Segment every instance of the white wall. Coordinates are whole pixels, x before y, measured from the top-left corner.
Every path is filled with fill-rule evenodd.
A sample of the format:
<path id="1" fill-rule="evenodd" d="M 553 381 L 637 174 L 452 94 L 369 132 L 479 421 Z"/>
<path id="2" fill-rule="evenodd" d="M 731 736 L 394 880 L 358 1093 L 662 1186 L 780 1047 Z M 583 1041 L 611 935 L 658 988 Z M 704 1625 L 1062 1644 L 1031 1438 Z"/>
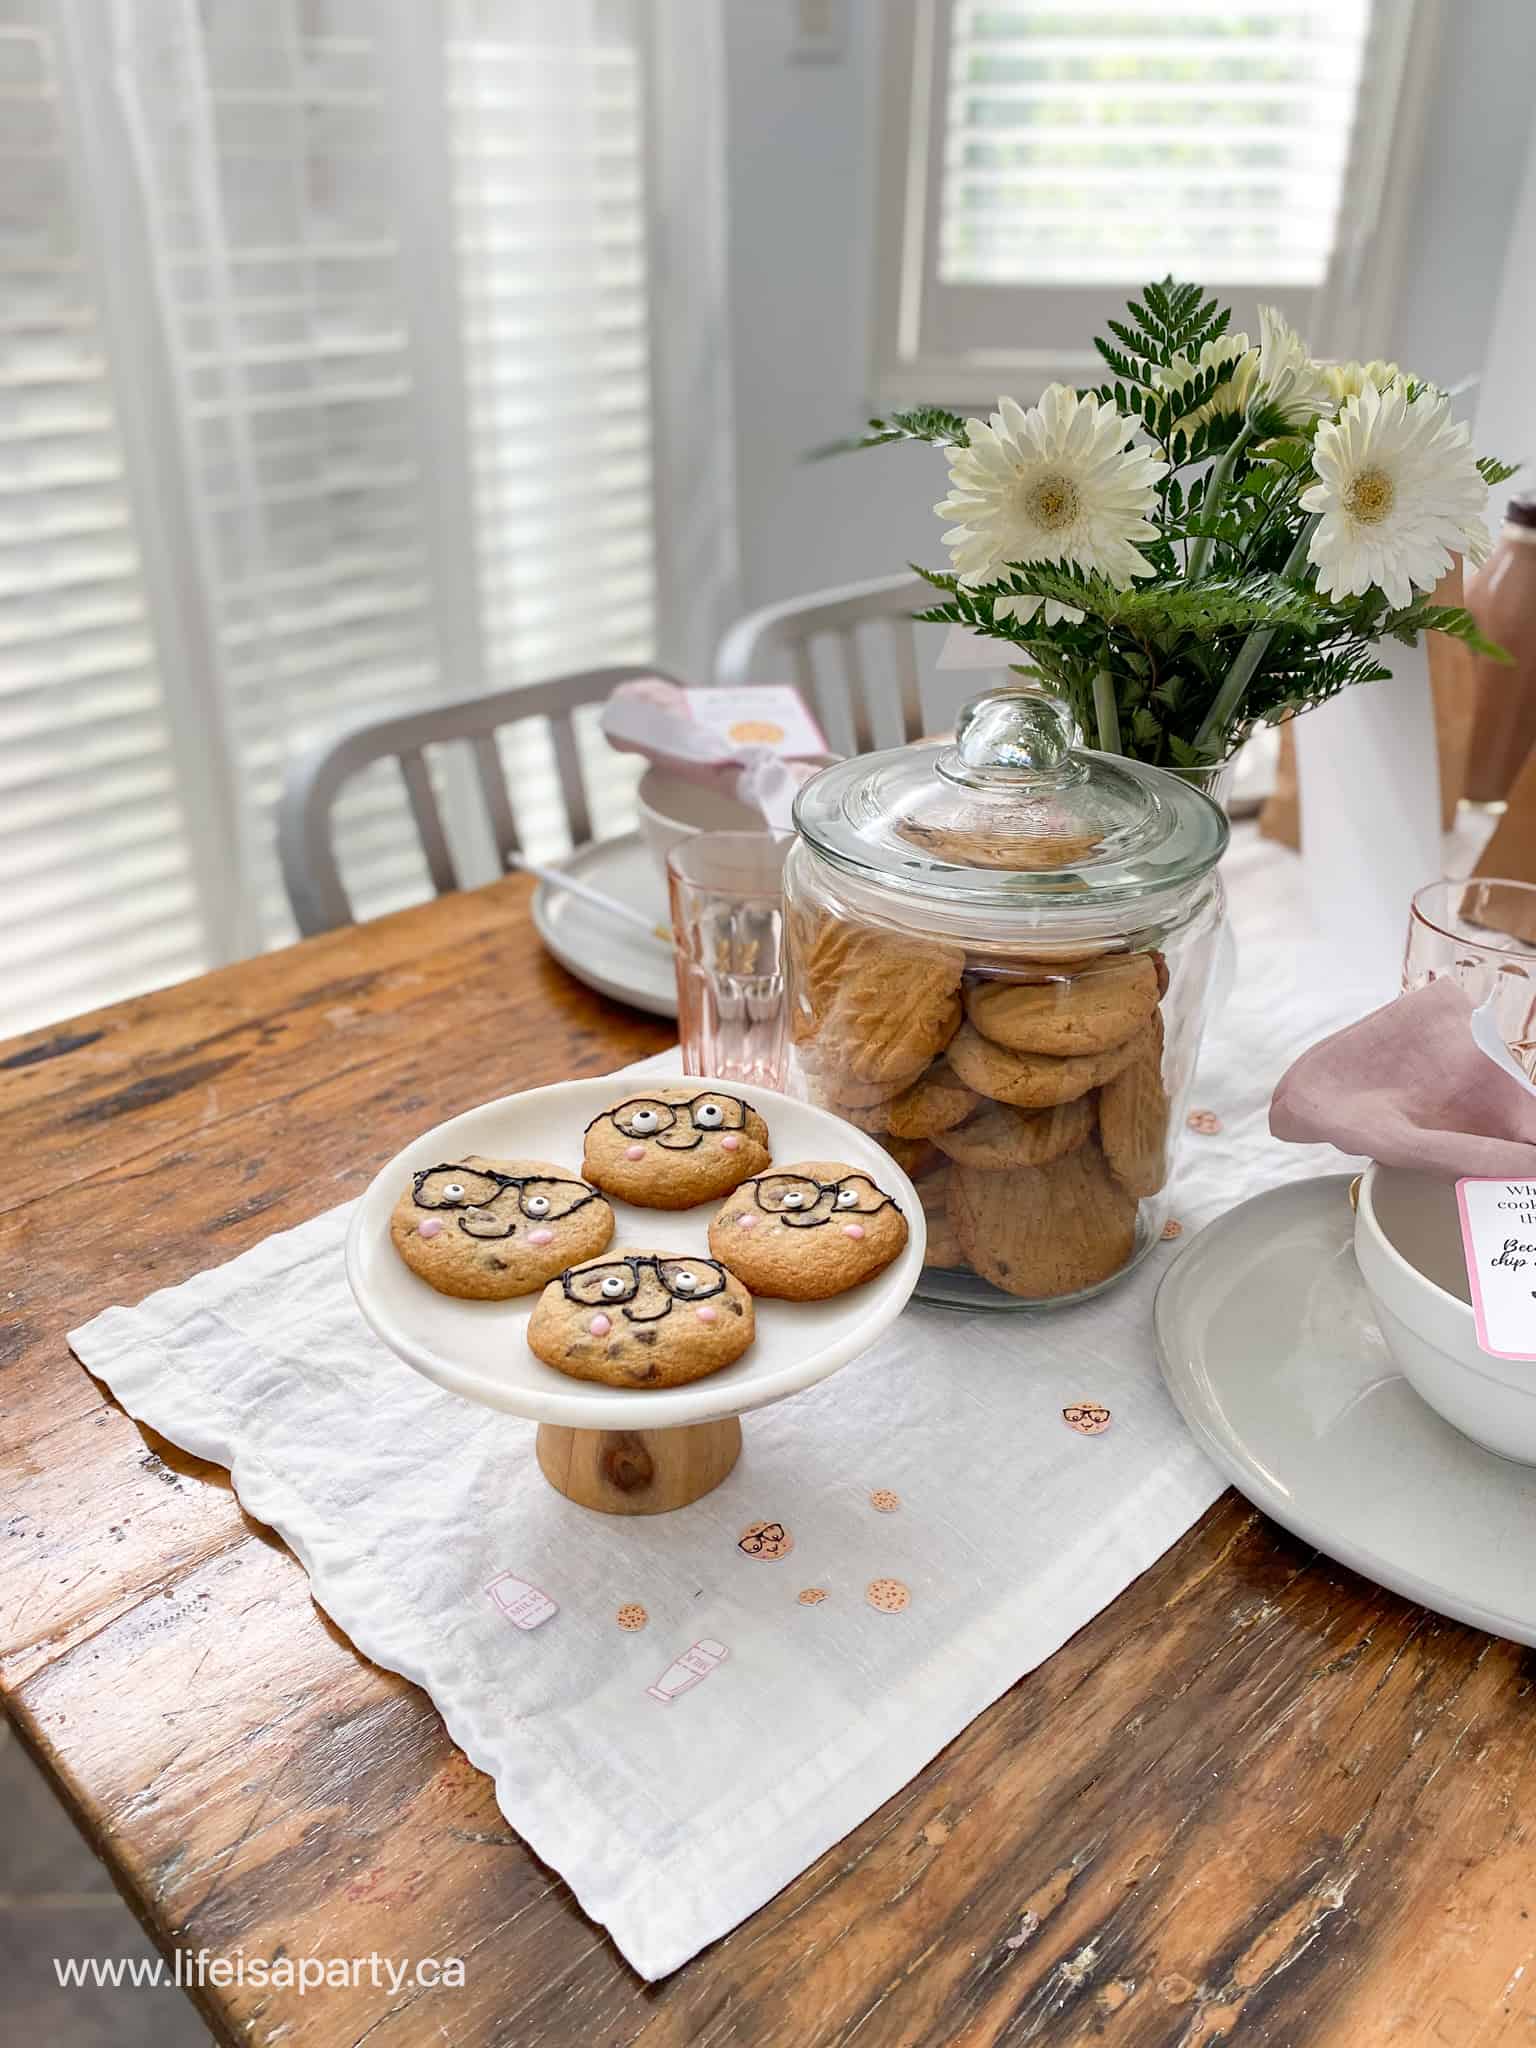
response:
<path id="1" fill-rule="evenodd" d="M 749 607 L 837 582 L 898 569 L 907 559 L 942 560 L 932 506 L 945 485 L 943 462 L 929 451 L 900 446 L 808 465 L 805 450 L 858 429 L 866 414 L 881 0 L 848 0 L 847 51 L 832 64 L 791 62 L 792 0 L 726 0 L 730 265 L 744 601 Z M 1481 368 L 1531 128 L 1536 67 L 1536 0 L 1452 0 L 1416 205 L 1415 252 L 1383 351 L 1443 382 Z"/>

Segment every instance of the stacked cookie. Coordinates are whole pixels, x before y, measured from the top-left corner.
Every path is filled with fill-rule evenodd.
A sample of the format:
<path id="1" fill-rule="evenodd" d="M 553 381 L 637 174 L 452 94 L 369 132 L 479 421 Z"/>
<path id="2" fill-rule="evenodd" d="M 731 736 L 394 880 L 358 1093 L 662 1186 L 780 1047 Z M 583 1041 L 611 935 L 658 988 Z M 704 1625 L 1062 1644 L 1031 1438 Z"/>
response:
<path id="1" fill-rule="evenodd" d="M 1169 1101 L 1163 1077 L 1165 966 L 1156 953 L 1108 953 L 1056 961 L 1017 959 L 980 966 L 955 945 L 829 920 L 804 950 L 790 1029 L 816 1098 L 876 1136 L 914 1178 L 928 1218 L 928 1266 L 974 1272 L 1009 1294 L 1043 1301 L 1073 1294 L 1107 1280 L 1129 1260 L 1136 1245 L 1137 1202 L 1156 1193 L 1166 1180 Z"/>
<path id="2" fill-rule="evenodd" d="M 431 1287 L 458 1298 L 493 1301 L 540 1293 L 527 1329 L 528 1345 L 541 1360 L 572 1377 L 640 1390 L 680 1386 L 733 1364 L 755 1340 L 754 1296 L 807 1302 L 846 1292 L 883 1272 L 905 1246 L 909 1228 L 898 1204 L 866 1173 L 842 1161 L 813 1160 L 774 1166 L 767 1123 L 745 1099 L 707 1084 L 691 1083 L 625 1097 L 598 1114 L 583 1133 L 582 1178 L 544 1160 L 494 1160 L 477 1155 L 420 1169 L 401 1193 L 391 1219 L 391 1238 L 404 1263 Z M 639 1244 L 611 1245 L 618 1226 L 609 1197 L 647 1210 L 680 1211 L 726 1198 L 709 1225 L 709 1256 Z"/>

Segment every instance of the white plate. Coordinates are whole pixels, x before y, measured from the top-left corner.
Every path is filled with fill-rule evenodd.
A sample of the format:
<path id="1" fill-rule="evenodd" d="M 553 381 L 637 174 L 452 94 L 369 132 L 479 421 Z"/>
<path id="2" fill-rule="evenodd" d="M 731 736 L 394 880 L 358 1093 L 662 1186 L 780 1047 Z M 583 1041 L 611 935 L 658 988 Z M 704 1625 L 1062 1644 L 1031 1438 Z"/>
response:
<path id="1" fill-rule="evenodd" d="M 1437 1612 L 1524 1643 L 1536 1643 L 1536 1472 L 1479 1449 L 1428 1409 L 1397 1371 L 1379 1333 L 1354 1262 L 1347 1175 L 1297 1182 L 1250 1199 L 1204 1230 L 1169 1269 L 1156 1298 L 1155 1325 L 1160 1364 L 1169 1390 L 1200 1445 L 1243 1494 L 1281 1524 L 1353 1570 Z"/>
<path id="2" fill-rule="evenodd" d="M 548 951 L 571 973 L 603 995 L 656 1015 L 677 1016 L 675 972 L 670 948 L 639 929 L 542 880 L 535 887 L 532 906 L 534 924 Z M 665 924 L 669 918 L 667 891 L 638 832 L 590 844 L 551 865 Z"/>
<path id="3" fill-rule="evenodd" d="M 451 1392 L 533 1420 L 587 1429 L 659 1428 L 717 1420 L 764 1406 L 815 1384 L 870 1346 L 902 1312 L 921 1270 L 926 1236 L 922 1211 L 909 1180 L 872 1139 L 822 1110 L 755 1086 L 744 1093 L 767 1121 L 775 1158 L 787 1162 L 811 1158 L 846 1161 L 869 1172 L 900 1205 L 909 1225 L 909 1240 L 901 1256 L 877 1278 L 844 1295 L 819 1303 L 758 1302 L 755 1343 L 739 1361 L 704 1380 L 672 1389 L 612 1389 L 568 1378 L 533 1357 L 524 1332 L 537 1295 L 506 1302 L 463 1301 L 439 1294 L 407 1269 L 389 1241 L 389 1215 L 413 1171 L 465 1155 L 548 1158 L 579 1174 L 584 1128 L 602 1110 L 646 1088 L 643 1077 L 610 1077 L 557 1084 L 483 1105 L 441 1124 L 408 1145 L 380 1171 L 358 1203 L 346 1241 L 347 1276 L 364 1316 L 381 1339 L 405 1361 Z M 707 1228 L 719 1202 L 679 1212 L 640 1209 L 613 1199 L 616 1242 L 707 1255 Z"/>

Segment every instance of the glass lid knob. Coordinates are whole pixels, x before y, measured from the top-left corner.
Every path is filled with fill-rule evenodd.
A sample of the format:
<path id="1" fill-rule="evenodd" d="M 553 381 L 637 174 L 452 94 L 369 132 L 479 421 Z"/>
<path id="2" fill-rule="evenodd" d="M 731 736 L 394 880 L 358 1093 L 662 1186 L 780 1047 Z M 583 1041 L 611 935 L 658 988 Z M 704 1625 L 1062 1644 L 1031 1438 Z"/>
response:
<path id="1" fill-rule="evenodd" d="M 1082 733 L 1068 706 L 1036 689 L 1017 689 L 986 694 L 967 702 L 956 719 L 956 747 L 938 763 L 940 771 L 950 780 L 970 785 L 1002 783 L 1060 788 L 1083 780 L 1087 770 L 1075 753 Z"/>

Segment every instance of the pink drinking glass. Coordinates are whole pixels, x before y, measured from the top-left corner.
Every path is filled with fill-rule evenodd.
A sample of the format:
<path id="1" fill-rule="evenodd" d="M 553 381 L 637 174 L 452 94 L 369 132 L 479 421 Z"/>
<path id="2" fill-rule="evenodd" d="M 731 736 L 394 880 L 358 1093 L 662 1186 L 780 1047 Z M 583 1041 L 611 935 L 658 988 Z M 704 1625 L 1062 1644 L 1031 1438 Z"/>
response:
<path id="1" fill-rule="evenodd" d="M 765 832 L 698 832 L 675 845 L 667 858 L 679 1010 L 679 1032 L 685 1073 L 781 1088 L 785 1072 L 787 1014 L 782 954 L 783 916 L 782 868 L 794 835 Z"/>
<path id="2" fill-rule="evenodd" d="M 1536 933 L 1536 885 L 1497 878 L 1444 879 L 1421 888 L 1412 898 L 1404 961 L 1403 988 L 1410 991 L 1436 979 L 1453 978 L 1477 1005 L 1495 995 L 1495 1014 L 1501 1035 L 1525 1071 L 1536 1079 L 1536 944 L 1514 935 L 1521 930 Z"/>

